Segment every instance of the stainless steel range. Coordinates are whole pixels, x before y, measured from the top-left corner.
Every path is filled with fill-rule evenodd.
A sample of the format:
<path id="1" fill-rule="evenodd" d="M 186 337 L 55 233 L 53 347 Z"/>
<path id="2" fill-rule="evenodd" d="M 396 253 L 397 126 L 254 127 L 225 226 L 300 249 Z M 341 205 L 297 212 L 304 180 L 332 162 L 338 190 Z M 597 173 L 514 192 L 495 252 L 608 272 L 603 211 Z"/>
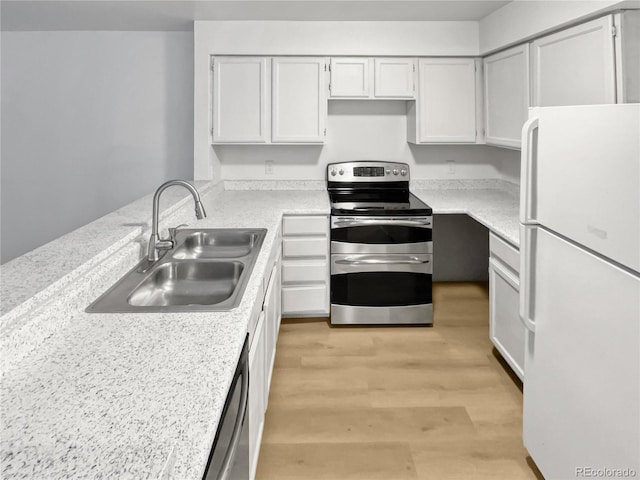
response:
<path id="1" fill-rule="evenodd" d="M 433 324 L 432 294 L 432 209 L 409 191 L 409 166 L 403 163 L 372 161 L 359 161 L 329 164 L 327 170 L 327 184 L 331 205 L 331 324 Z"/>

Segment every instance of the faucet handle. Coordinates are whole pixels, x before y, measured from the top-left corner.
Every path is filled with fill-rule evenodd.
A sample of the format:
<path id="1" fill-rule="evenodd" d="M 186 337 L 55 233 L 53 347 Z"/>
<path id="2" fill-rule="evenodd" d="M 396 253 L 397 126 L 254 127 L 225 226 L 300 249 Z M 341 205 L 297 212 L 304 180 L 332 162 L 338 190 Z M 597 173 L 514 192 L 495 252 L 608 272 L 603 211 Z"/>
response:
<path id="1" fill-rule="evenodd" d="M 169 234 L 170 238 L 170 241 L 175 245 L 176 238 L 177 232 L 180 227 L 184 227 L 188 225 L 186 224 L 180 224 L 180 225 L 168 229 Z"/>

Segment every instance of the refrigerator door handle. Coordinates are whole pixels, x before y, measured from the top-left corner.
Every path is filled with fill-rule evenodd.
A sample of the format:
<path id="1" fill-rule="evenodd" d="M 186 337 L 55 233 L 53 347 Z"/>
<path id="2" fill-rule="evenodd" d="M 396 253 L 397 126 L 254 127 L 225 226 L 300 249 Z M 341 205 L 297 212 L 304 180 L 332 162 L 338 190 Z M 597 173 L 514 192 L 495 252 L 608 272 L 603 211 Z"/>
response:
<path id="1" fill-rule="evenodd" d="M 519 315 L 522 322 L 529 332 L 535 332 L 535 324 L 533 320 L 529 318 L 531 307 L 531 290 L 533 285 L 532 278 L 533 274 L 532 263 L 533 252 L 531 239 L 533 230 L 537 227 L 521 225 L 520 228 L 521 250 L 520 261 L 520 273 L 521 271 L 519 298 Z"/>
<path id="2" fill-rule="evenodd" d="M 534 223 L 537 221 L 532 218 L 533 187 L 534 149 L 535 145 L 533 139 L 534 130 L 537 130 L 539 125 L 538 118 L 534 117 L 529 119 L 524 125 L 522 129 L 522 154 L 521 190 L 520 209 L 520 222 L 524 224 Z"/>

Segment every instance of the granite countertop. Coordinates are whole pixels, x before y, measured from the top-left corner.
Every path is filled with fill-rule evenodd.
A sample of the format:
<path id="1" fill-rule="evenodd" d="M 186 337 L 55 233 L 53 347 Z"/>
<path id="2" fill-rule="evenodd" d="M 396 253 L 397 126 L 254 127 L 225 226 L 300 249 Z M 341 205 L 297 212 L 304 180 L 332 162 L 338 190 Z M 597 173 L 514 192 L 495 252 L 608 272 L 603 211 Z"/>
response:
<path id="1" fill-rule="evenodd" d="M 432 207 L 434 214 L 467 214 L 516 247 L 520 245 L 519 232 L 519 186 L 503 181 L 481 180 L 479 181 L 419 181 L 412 184 L 412 192 L 419 198 Z"/>
<path id="2" fill-rule="evenodd" d="M 2 338 L 2 426 L 0 471 L 3 478 L 149 478 L 200 479 L 251 318 L 260 311 L 264 289 L 263 280 L 267 274 L 277 230 L 283 214 L 329 214 L 328 194 L 316 182 L 299 184 L 307 190 L 279 190 L 296 184 L 235 183 L 226 187 L 246 190 L 223 190 L 222 185 L 199 185 L 208 218 L 196 222 L 190 200 L 177 192 L 160 220 L 163 228 L 182 223 L 202 228 L 267 227 L 268 231 L 239 307 L 228 312 L 146 314 L 86 314 L 84 308 L 125 273 L 142 257 L 149 232 L 150 198 L 142 199 L 1 267 L 0 274 L 17 276 L 3 282 L 2 291 L 10 299 L 0 318 Z M 492 181 L 446 184 L 435 182 L 412 184 L 412 191 L 434 208 L 434 213 L 467 213 L 517 246 L 518 242 L 518 187 Z M 60 249 L 70 253 L 81 244 L 83 252 L 70 263 L 55 255 Z M 31 281 L 35 271 L 41 279 Z"/>
<path id="3" fill-rule="evenodd" d="M 20 340 L 8 345 L 2 356 L 17 357 L 3 368 L 1 462 L 2 478 L 172 478 L 184 480 L 201 478 L 225 400 L 247 331 L 250 318 L 260 310 L 264 293 L 263 281 L 282 214 L 326 214 L 330 211 L 327 194 L 322 191 L 264 191 L 228 192 L 203 194 L 203 202 L 209 216 L 201 221 L 194 220 L 190 202 L 165 220 L 164 226 L 187 222 L 190 227 L 232 228 L 237 227 L 267 228 L 268 231 L 239 307 L 229 312 L 146 314 L 86 314 L 83 308 L 135 264 L 141 253 L 135 239 L 102 260 L 68 298 L 54 295 L 27 315 L 36 319 L 25 323 L 16 331 L 26 330 Z M 29 343 L 28 333 L 51 323 L 57 326 L 38 344 Z"/>

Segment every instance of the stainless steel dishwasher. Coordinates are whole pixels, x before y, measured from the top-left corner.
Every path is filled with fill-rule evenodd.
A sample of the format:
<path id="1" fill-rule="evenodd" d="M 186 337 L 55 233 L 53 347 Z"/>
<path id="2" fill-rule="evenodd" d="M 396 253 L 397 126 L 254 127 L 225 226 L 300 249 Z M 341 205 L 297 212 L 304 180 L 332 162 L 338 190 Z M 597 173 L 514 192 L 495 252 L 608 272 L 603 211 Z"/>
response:
<path id="1" fill-rule="evenodd" d="M 249 368 L 248 355 L 249 343 L 247 334 L 242 351 L 223 410 L 206 468 L 203 480 L 248 480 L 250 475 L 249 452 L 249 411 L 248 407 L 249 379 Z"/>

